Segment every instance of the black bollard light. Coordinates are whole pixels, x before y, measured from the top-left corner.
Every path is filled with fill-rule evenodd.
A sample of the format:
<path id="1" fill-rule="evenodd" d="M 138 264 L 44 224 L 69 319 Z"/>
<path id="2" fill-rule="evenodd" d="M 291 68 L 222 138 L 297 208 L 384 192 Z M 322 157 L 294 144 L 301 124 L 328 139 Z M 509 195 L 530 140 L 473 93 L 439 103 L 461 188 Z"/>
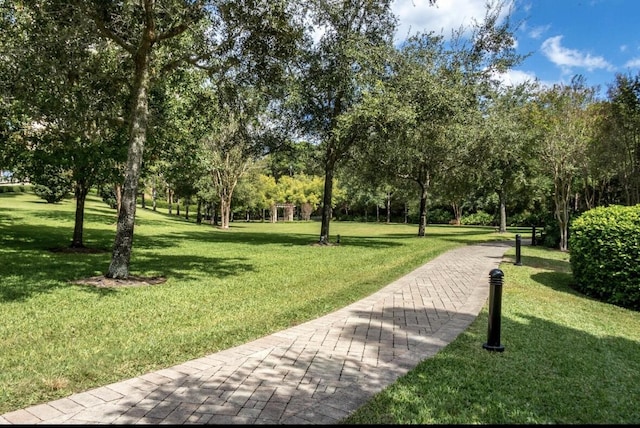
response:
<path id="1" fill-rule="evenodd" d="M 501 298 L 504 273 L 499 269 L 493 269 L 490 273 L 490 294 L 489 311 L 488 334 L 487 342 L 483 344 L 483 348 L 491 351 L 504 352 L 504 346 L 500 344 L 501 312 Z"/>
<path id="2" fill-rule="evenodd" d="M 517 266 L 522 266 L 521 259 L 521 245 L 522 239 L 520 234 L 516 234 L 516 261 L 514 264 Z"/>

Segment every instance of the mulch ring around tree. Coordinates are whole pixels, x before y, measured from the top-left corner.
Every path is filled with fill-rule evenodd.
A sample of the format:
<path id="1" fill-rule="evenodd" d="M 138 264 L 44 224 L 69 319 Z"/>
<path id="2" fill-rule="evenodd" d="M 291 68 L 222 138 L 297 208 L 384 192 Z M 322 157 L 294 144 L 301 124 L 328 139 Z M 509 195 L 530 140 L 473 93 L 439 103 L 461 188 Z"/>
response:
<path id="1" fill-rule="evenodd" d="M 129 275 L 127 279 L 117 278 L 119 279 L 108 278 L 103 275 L 71 281 L 72 284 L 88 285 L 100 288 L 134 287 L 157 285 L 166 282 L 166 278 L 162 277 L 144 277 Z"/>
<path id="2" fill-rule="evenodd" d="M 130 275 L 126 279 L 118 278 L 119 279 L 108 278 L 104 275 L 100 275 L 81 279 L 69 282 L 73 284 L 93 286 L 99 288 L 137 287 L 144 286 L 150 286 L 165 283 L 167 278 L 161 277 L 146 277 Z M 49 251 L 57 253 L 76 254 L 98 254 L 110 251 L 98 248 L 82 247 L 62 247 L 50 248 Z"/>

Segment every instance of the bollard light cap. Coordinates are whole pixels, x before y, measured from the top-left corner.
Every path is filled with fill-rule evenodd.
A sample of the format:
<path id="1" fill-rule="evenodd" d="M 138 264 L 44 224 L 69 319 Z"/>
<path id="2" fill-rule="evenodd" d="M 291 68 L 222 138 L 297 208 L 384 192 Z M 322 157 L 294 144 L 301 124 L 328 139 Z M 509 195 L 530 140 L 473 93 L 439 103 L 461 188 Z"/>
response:
<path id="1" fill-rule="evenodd" d="M 497 268 L 496 268 L 492 270 L 491 270 L 489 274 L 491 278 L 505 277 L 503 271 Z"/>

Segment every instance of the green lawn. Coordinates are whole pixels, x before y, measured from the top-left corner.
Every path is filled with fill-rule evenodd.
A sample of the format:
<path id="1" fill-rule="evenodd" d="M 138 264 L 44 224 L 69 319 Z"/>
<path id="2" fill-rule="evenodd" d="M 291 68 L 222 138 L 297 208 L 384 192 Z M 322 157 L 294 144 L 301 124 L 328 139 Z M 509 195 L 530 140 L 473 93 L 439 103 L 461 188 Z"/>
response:
<path id="1" fill-rule="evenodd" d="M 145 276 L 166 276 L 165 284 L 133 288 L 104 289 L 70 284 L 72 280 L 103 274 L 108 266 L 115 230 L 115 213 L 93 195 L 87 205 L 86 245 L 106 250 L 100 254 L 67 254 L 48 251 L 70 243 L 73 224 L 73 200 L 50 206 L 29 193 L 0 193 L 0 349 L 0 413 L 36 404 L 216 352 L 323 315 L 370 294 L 441 253 L 460 245 L 495 239 L 513 239 L 516 232 L 528 238 L 526 229 L 498 235 L 492 228 L 428 226 L 426 239 L 416 238 L 417 225 L 331 223 L 332 242 L 341 234 L 340 246 L 316 247 L 319 223 L 234 223 L 228 232 L 150 210 L 138 210 L 131 274 Z M 488 306 L 454 342 L 407 374 L 343 422 L 354 424 L 640 424 L 640 313 L 586 298 L 572 290 L 569 255 L 543 247 L 522 247 L 522 266 L 514 266 L 515 250 L 511 249 L 501 267 L 505 274 L 502 299 L 501 343 L 506 347 L 503 353 L 489 352 L 481 347 L 487 339 Z"/>
<path id="2" fill-rule="evenodd" d="M 426 240 L 417 238 L 417 225 L 331 223 L 331 242 L 341 235 L 340 246 L 318 247 L 319 223 L 234 223 L 228 231 L 162 213 L 138 208 L 131 271 L 133 275 L 167 277 L 165 284 L 144 287 L 109 289 L 70 284 L 74 280 L 103 274 L 108 268 L 115 231 L 115 212 L 92 194 L 86 208 L 85 245 L 106 251 L 98 254 L 72 254 L 49 251 L 70 244 L 73 229 L 74 201 L 51 205 L 28 193 L 4 193 L 0 195 L 0 305 L 2 316 L 0 327 L 0 413 L 44 402 L 222 350 L 326 314 L 368 295 L 439 254 L 460 245 L 493 239 L 513 239 L 513 233 L 499 235 L 490 228 L 452 227 L 428 227 Z"/>

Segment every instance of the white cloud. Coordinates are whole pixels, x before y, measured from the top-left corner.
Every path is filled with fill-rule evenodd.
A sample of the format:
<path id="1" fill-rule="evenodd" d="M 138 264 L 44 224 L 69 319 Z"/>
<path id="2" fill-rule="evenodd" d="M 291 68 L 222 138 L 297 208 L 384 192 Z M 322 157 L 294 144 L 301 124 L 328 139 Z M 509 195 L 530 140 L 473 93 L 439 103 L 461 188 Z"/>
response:
<path id="1" fill-rule="evenodd" d="M 404 40 L 410 35 L 414 35 L 419 32 L 434 32 L 449 37 L 453 31 L 458 31 L 461 27 L 468 28 L 476 21 L 483 22 L 486 12 L 486 0 L 439 0 L 431 7 L 428 0 L 393 0 L 392 9 L 399 21 L 395 40 Z M 509 9 L 507 4 L 502 11 L 505 16 Z"/>
<path id="2" fill-rule="evenodd" d="M 640 58 L 634 58 L 630 60 L 624 65 L 627 68 L 640 68 Z"/>
<path id="3" fill-rule="evenodd" d="M 548 25 L 546 26 L 539 26 L 535 27 L 530 30 L 529 31 L 529 36 L 534 39 L 540 39 L 543 34 L 549 30 L 550 26 Z"/>
<path id="4" fill-rule="evenodd" d="M 528 82 L 535 82 L 536 78 L 535 74 L 530 72 L 517 70 L 510 70 L 504 73 L 498 74 L 497 73 L 494 77 L 500 81 L 503 85 L 508 86 L 515 86 L 522 83 Z"/>
<path id="5" fill-rule="evenodd" d="M 605 69 L 613 72 L 614 67 L 601 56 L 593 56 L 590 54 L 581 52 L 577 50 L 566 48 L 561 45 L 562 36 L 557 36 L 546 39 L 542 44 L 541 47 L 542 52 L 550 61 L 559 66 L 566 72 L 570 72 L 573 67 L 578 67 L 585 68 L 589 71 L 596 69 Z"/>

